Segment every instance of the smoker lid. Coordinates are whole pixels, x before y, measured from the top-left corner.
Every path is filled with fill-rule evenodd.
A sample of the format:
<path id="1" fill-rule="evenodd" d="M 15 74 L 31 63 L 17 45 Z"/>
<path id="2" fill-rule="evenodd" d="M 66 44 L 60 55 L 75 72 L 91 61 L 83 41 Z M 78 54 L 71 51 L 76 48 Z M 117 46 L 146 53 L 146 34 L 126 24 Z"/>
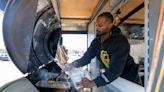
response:
<path id="1" fill-rule="evenodd" d="M 6 5 L 8 1 L 9 0 L 0 0 L 0 10 L 4 11 Z"/>
<path id="2" fill-rule="evenodd" d="M 38 16 L 36 12 L 37 8 L 38 1 L 36 0 L 10 0 L 5 11 L 3 23 L 3 33 L 5 45 L 10 57 L 14 63 L 19 69 L 22 73 L 25 73 L 35 71 L 40 66 L 47 63 L 55 57 L 56 52 L 58 40 L 60 36 L 60 27 L 59 29 L 56 23 L 55 25 L 56 21 L 54 16 L 54 14 L 52 18 L 52 11 L 51 9 L 47 10 L 46 14 L 42 14 L 39 18 L 35 16 Z M 49 18 L 46 20 L 47 16 Z M 55 65 L 59 68 L 57 64 Z"/>

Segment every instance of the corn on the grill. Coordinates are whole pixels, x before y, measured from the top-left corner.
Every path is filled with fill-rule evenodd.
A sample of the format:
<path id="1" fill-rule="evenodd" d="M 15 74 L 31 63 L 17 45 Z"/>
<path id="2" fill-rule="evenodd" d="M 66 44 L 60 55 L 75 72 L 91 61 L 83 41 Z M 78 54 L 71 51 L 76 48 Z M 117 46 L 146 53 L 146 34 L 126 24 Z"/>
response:
<path id="1" fill-rule="evenodd" d="M 48 80 L 48 84 L 54 84 L 56 82 L 53 80 Z"/>

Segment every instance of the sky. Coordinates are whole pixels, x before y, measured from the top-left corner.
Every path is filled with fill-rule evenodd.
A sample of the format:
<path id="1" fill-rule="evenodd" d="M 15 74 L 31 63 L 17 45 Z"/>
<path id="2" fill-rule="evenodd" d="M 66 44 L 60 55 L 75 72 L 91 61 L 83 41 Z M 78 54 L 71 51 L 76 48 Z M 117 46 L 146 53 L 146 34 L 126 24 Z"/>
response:
<path id="1" fill-rule="evenodd" d="M 3 17 L 3 13 L 4 12 L 0 11 L 0 49 L 5 49 L 3 38 L 2 33 L 2 25 Z"/>
<path id="2" fill-rule="evenodd" d="M 67 48 L 65 49 L 72 50 L 77 50 L 82 51 L 86 51 L 87 47 L 87 35 L 85 34 L 64 34 L 62 35 L 63 39 L 63 45 Z"/>

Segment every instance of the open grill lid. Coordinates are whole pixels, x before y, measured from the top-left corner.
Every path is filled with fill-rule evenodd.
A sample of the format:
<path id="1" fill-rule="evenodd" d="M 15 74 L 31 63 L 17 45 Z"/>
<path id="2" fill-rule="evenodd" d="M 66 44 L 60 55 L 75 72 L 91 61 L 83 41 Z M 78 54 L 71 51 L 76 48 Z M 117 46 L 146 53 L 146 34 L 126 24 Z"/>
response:
<path id="1" fill-rule="evenodd" d="M 10 0 L 10 2 L 8 2 L 7 7 L 5 11 L 3 23 L 3 33 L 5 45 L 10 57 L 14 63 L 20 70 L 23 73 L 32 72 L 37 70 L 41 65 L 46 64 L 50 61 L 54 59 L 56 52 L 59 36 L 60 38 L 60 30 L 58 21 L 55 16 L 54 11 L 50 8 L 45 9 L 43 12 L 38 15 L 37 10 L 38 0 Z M 53 63 L 54 70 L 59 71 L 60 67 L 55 63 Z"/>

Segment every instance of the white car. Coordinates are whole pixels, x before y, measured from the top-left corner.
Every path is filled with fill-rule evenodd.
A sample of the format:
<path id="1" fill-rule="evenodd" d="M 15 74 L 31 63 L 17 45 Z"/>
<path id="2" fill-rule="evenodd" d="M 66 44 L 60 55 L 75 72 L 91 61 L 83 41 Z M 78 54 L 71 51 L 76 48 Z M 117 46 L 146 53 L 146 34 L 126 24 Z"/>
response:
<path id="1" fill-rule="evenodd" d="M 3 61 L 9 61 L 9 57 L 7 53 L 8 52 L 0 52 L 0 60 Z"/>

